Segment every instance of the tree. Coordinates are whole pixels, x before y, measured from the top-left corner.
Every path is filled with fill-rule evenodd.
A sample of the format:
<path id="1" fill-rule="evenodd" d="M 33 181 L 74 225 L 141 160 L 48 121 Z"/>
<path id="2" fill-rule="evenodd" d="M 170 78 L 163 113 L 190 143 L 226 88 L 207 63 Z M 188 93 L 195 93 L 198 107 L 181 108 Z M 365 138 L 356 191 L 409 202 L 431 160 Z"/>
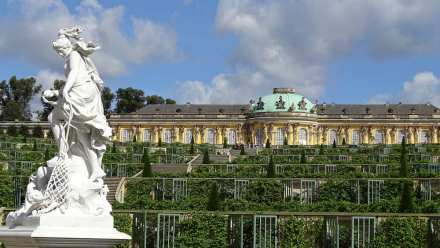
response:
<path id="1" fill-rule="evenodd" d="M 190 149 L 189 153 L 192 155 L 193 155 L 195 151 L 194 148 L 194 139 L 195 138 L 191 137 L 190 145 Z"/>
<path id="2" fill-rule="evenodd" d="M 342 145 L 345 146 L 346 145 L 346 141 L 345 136 L 342 140 Z"/>
<path id="3" fill-rule="evenodd" d="M 223 147 L 225 150 L 228 146 L 227 142 L 227 138 L 225 136 L 223 139 Z"/>
<path id="4" fill-rule="evenodd" d="M 43 138 L 44 134 L 43 130 L 41 126 L 38 126 L 34 127 L 32 134 L 34 138 Z"/>
<path id="5" fill-rule="evenodd" d="M 332 147 L 335 148 L 337 147 L 336 140 L 333 140 L 333 142 Z"/>
<path id="6" fill-rule="evenodd" d="M 269 139 L 266 140 L 265 148 L 270 148 L 271 146 Z"/>
<path id="7" fill-rule="evenodd" d="M 22 120 L 30 120 L 32 116 L 30 109 L 30 102 L 33 96 L 37 94 L 41 91 L 42 86 L 36 83 L 35 78 L 31 77 L 27 78 L 17 79 L 16 76 L 12 76 L 7 83 L 5 80 L 0 83 L 0 105 L 4 108 L 0 116 L 0 119 L 5 121 Z"/>
<path id="8" fill-rule="evenodd" d="M 267 166 L 267 177 L 270 178 L 274 178 L 275 176 L 275 166 L 274 164 L 272 154 L 269 158 L 269 162 Z"/>
<path id="9" fill-rule="evenodd" d="M 50 149 L 46 148 L 44 156 L 44 160 L 46 161 L 50 160 L 50 155 L 49 150 Z"/>
<path id="10" fill-rule="evenodd" d="M 12 125 L 11 125 L 9 126 L 8 126 L 7 130 L 7 134 L 10 136 L 17 136 L 18 132 L 16 126 Z"/>
<path id="11" fill-rule="evenodd" d="M 113 100 L 115 99 L 115 95 L 111 90 L 109 87 L 104 87 L 101 95 L 103 104 L 104 112 L 104 114 L 108 117 L 111 112 L 111 108 Z"/>
<path id="12" fill-rule="evenodd" d="M 158 147 L 162 147 L 162 140 L 160 136 L 158 139 L 158 144 L 157 142 Z"/>
<path id="13" fill-rule="evenodd" d="M 306 156 L 304 148 L 301 153 L 300 162 L 301 164 L 305 164 L 307 161 L 306 160 Z"/>
<path id="14" fill-rule="evenodd" d="M 405 180 L 401 182 L 401 191 L 400 204 L 399 208 L 400 212 L 409 213 L 414 211 L 413 190 L 413 186 L 412 181 L 408 180 Z M 408 173 L 407 154 L 406 141 L 405 136 L 402 140 L 401 146 L 400 163 L 400 171 L 399 173 L 401 178 L 408 178 Z"/>
<path id="15" fill-rule="evenodd" d="M 134 133 L 132 142 L 135 143 L 137 142 L 137 135 L 135 134 Z"/>
<path id="16" fill-rule="evenodd" d="M 243 144 L 241 144 L 240 147 L 240 155 L 246 155 L 245 148 Z"/>
<path id="17" fill-rule="evenodd" d="M 289 145 L 288 144 L 288 140 L 287 137 L 284 137 L 283 144 L 285 146 Z"/>
<path id="18" fill-rule="evenodd" d="M 112 152 L 113 153 L 117 153 L 116 142 L 113 142 L 112 147 L 111 153 Z"/>
<path id="19" fill-rule="evenodd" d="M 35 151 L 37 151 L 37 142 L 34 138 L 33 142 L 33 146 L 32 150 Z"/>
<path id="20" fill-rule="evenodd" d="M 148 149 L 144 149 L 142 160 L 143 164 L 143 171 L 142 176 L 145 177 L 152 177 L 153 175 L 152 171 L 151 164 L 149 157 L 149 153 Z"/>
<path id="21" fill-rule="evenodd" d="M 164 99 L 163 97 L 156 95 L 149 95 L 151 96 L 146 96 L 146 105 L 153 104 L 176 104 L 176 101 L 172 99 L 168 98 Z"/>
<path id="22" fill-rule="evenodd" d="M 19 134 L 25 137 L 29 136 L 29 130 L 27 126 L 23 125 L 21 125 L 19 129 Z"/>
<path id="23" fill-rule="evenodd" d="M 119 88 L 116 93 L 116 112 L 119 113 L 129 113 L 134 112 L 143 107 L 144 105 L 145 100 L 144 93 L 142 90 L 133 88 L 131 87 L 127 87 L 129 88 Z"/>
<path id="24" fill-rule="evenodd" d="M 215 211 L 220 209 L 220 199 L 218 190 L 218 186 L 216 182 L 213 182 L 211 185 L 209 193 L 207 208 L 208 211 Z"/>
<path id="25" fill-rule="evenodd" d="M 39 111 L 38 114 L 38 119 L 41 121 L 47 121 L 48 119 L 49 114 L 50 114 L 54 107 L 51 105 L 47 103 L 45 103 L 41 98 L 41 102 L 43 107 L 42 111 Z M 56 90 L 61 90 L 64 86 L 66 81 L 57 79 L 55 81 L 54 79 L 53 86 L 50 88 Z M 57 97 L 54 97 L 47 100 L 53 101 L 57 101 Z"/>
<path id="26" fill-rule="evenodd" d="M 202 163 L 205 164 L 210 164 L 210 161 L 209 152 L 207 148 L 206 147 L 203 151 L 203 159 Z"/>

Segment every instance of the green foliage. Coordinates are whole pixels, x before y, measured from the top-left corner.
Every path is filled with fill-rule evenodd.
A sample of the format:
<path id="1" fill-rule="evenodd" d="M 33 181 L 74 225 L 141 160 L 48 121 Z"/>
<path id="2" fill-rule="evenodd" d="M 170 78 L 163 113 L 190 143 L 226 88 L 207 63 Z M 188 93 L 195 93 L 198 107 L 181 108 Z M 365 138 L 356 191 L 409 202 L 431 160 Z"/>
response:
<path id="1" fill-rule="evenodd" d="M 413 218 L 402 218 L 392 217 L 387 219 L 386 219 L 379 223 L 375 238 L 372 247 L 383 248 L 398 248 L 402 247 L 409 248 L 413 248 L 426 247 L 426 232 L 427 228 L 426 224 L 419 219 Z"/>
<path id="2" fill-rule="evenodd" d="M 409 213 L 414 212 L 414 206 L 413 187 L 413 182 L 408 180 L 401 183 L 402 185 L 401 197 L 400 202 L 400 206 L 399 208 L 400 212 L 405 213 Z"/>
<path id="3" fill-rule="evenodd" d="M 162 147 L 162 140 L 160 136 L 158 139 L 158 141 L 157 146 L 160 147 Z"/>
<path id="4" fill-rule="evenodd" d="M 240 145 L 240 155 L 246 155 L 245 149 L 244 145 Z"/>
<path id="5" fill-rule="evenodd" d="M 142 159 L 143 167 L 143 171 L 142 176 L 145 177 L 151 177 L 153 176 L 151 164 L 149 156 L 149 152 L 148 149 L 145 149 L 143 155 Z"/>
<path id="6" fill-rule="evenodd" d="M 265 148 L 270 148 L 271 144 L 270 145 L 270 141 L 268 138 L 266 141 Z"/>
<path id="7" fill-rule="evenodd" d="M 227 247 L 227 239 L 228 235 L 227 230 L 227 219 L 225 216 L 213 214 L 198 214 L 196 213 L 183 220 L 180 225 L 180 235 L 176 239 L 176 243 L 179 244 L 179 247 L 186 248 L 194 247 L 201 248 L 220 248 Z"/>
<path id="8" fill-rule="evenodd" d="M 131 235 L 132 233 L 132 227 L 133 223 L 130 214 L 124 213 L 116 213 L 118 214 L 113 214 L 114 218 L 114 225 L 117 230 L 124 233 Z M 131 242 L 127 241 L 122 244 L 116 245 L 115 248 L 131 248 L 130 243 Z"/>
<path id="9" fill-rule="evenodd" d="M 210 164 L 210 161 L 209 152 L 207 148 L 206 147 L 203 151 L 203 158 L 202 163 L 205 164 Z"/>
<path id="10" fill-rule="evenodd" d="M 218 186 L 216 182 L 213 182 L 211 185 L 209 193 L 207 208 L 207 210 L 211 211 L 215 211 L 220 209 L 220 198 L 218 190 Z"/>
<path id="11" fill-rule="evenodd" d="M 286 146 L 288 145 L 288 140 L 286 136 L 285 136 L 283 141 L 283 145 Z"/>
<path id="12" fill-rule="evenodd" d="M 116 142 L 113 142 L 111 152 L 113 153 L 117 153 Z"/>
<path id="13" fill-rule="evenodd" d="M 134 133 L 132 142 L 135 143 L 137 142 L 137 135 L 135 134 Z"/>
<path id="14" fill-rule="evenodd" d="M 306 224 L 304 220 L 297 218 L 291 217 L 284 221 L 281 225 L 281 235 L 280 239 L 282 248 L 289 248 L 293 247 L 300 248 L 306 248 L 311 247 L 306 240 Z"/>
<path id="15" fill-rule="evenodd" d="M 16 137 L 18 134 L 18 133 L 17 129 L 15 125 L 12 125 L 8 126 L 7 130 L 7 134 L 10 136 Z"/>
<path id="16" fill-rule="evenodd" d="M 408 167 L 407 160 L 408 162 L 407 154 L 406 141 L 405 137 L 403 137 L 401 145 L 400 158 L 400 177 L 403 178 L 407 178 L 408 176 Z"/>
<path id="17" fill-rule="evenodd" d="M 2 93 L 2 98 L 0 104 L 3 107 L 2 112 L 0 115 L 0 120 L 6 121 L 23 120 L 31 120 L 30 102 L 33 96 L 34 96 L 40 92 L 42 87 L 41 85 L 37 84 L 35 78 L 31 77 L 27 78 L 17 79 L 16 76 L 12 76 L 7 83 L 5 80 L 0 83 L 0 90 Z"/>
<path id="18" fill-rule="evenodd" d="M 275 167 L 274 163 L 273 158 L 271 155 L 269 158 L 269 162 L 267 166 L 267 177 L 270 178 L 274 178 L 275 176 Z"/>
<path id="19" fill-rule="evenodd" d="M 41 126 L 36 126 L 35 128 L 34 126 L 33 133 L 33 137 L 36 138 L 43 138 L 44 135 L 43 130 Z"/>
<path id="20" fill-rule="evenodd" d="M 303 164 L 307 163 L 306 156 L 304 148 L 301 152 L 300 163 Z"/>
<path id="21" fill-rule="evenodd" d="M 23 125 L 21 125 L 19 129 L 19 134 L 25 137 L 29 136 L 29 130 L 27 126 Z"/>
<path id="22" fill-rule="evenodd" d="M 33 140 L 33 148 L 32 149 L 33 151 L 37 151 L 37 141 L 35 140 Z"/>
<path id="23" fill-rule="evenodd" d="M 176 104 L 176 101 L 172 99 L 168 98 L 164 99 L 163 97 L 156 95 L 149 95 L 151 96 L 146 96 L 146 103 L 147 105 L 152 104 Z"/>
<path id="24" fill-rule="evenodd" d="M 102 101 L 104 110 L 104 114 L 108 117 L 111 112 L 111 108 L 113 100 L 115 99 L 115 95 L 111 90 L 109 87 L 104 87 L 101 94 Z"/>
<path id="25" fill-rule="evenodd" d="M 0 168 L 0 207 L 13 207 L 14 199 L 13 189 L 14 189 L 13 179 L 8 172 L 1 167 Z"/>
<path id="26" fill-rule="evenodd" d="M 345 136 L 342 140 L 342 145 L 345 146 L 346 145 L 346 141 Z"/>
<path id="27" fill-rule="evenodd" d="M 223 139 L 223 148 L 227 148 L 228 146 L 227 142 L 227 138 L 225 136 Z"/>
<path id="28" fill-rule="evenodd" d="M 127 87 L 129 88 L 119 88 L 116 93 L 116 112 L 119 113 L 129 113 L 134 112 L 143 107 L 144 106 L 145 98 L 144 93 L 142 90 L 133 88 L 131 87 Z"/>
<path id="29" fill-rule="evenodd" d="M 333 146 L 333 148 L 337 148 L 336 140 L 333 140 L 332 148 Z"/>
<path id="30" fill-rule="evenodd" d="M 189 153 L 192 155 L 194 155 L 195 151 L 194 146 L 194 137 L 191 137 L 190 145 L 190 149 Z"/>
<path id="31" fill-rule="evenodd" d="M 47 161 L 51 159 L 49 150 L 47 147 L 44 154 L 44 160 Z"/>

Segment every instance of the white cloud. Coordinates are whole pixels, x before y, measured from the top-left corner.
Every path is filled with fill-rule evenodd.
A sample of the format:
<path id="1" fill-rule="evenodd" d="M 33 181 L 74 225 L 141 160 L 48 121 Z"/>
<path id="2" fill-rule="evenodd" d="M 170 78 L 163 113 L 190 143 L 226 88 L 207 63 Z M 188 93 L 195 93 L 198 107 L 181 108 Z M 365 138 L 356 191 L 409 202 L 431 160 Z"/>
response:
<path id="1" fill-rule="evenodd" d="M 62 61 L 51 48 L 51 41 L 55 39 L 58 29 L 75 25 L 82 25 L 86 30 L 85 35 L 88 40 L 94 41 L 101 45 L 102 50 L 93 55 L 99 70 L 106 77 L 116 76 L 127 72 L 130 65 L 150 62 L 158 60 L 163 61 L 173 60 L 181 56 L 177 50 L 177 36 L 175 32 L 166 26 L 142 18 L 131 18 L 129 27 L 125 27 L 125 12 L 123 6 L 105 8 L 95 0 L 83 0 L 73 11 L 69 10 L 61 0 L 21 0 L 10 3 L 9 8 L 13 9 L 17 7 L 17 15 L 0 18 L 0 29 L 3 33 L 0 37 L 0 55 L 18 56 L 24 60 L 42 68 L 58 71 L 62 71 Z"/>
<path id="2" fill-rule="evenodd" d="M 430 72 L 422 72 L 415 75 L 413 79 L 409 81 L 406 81 L 403 85 L 402 94 L 402 98 L 403 102 L 412 103 L 430 103 L 436 106 L 440 106 L 440 79 L 434 73 Z"/>
<path id="3" fill-rule="evenodd" d="M 414 54 L 439 52 L 440 36 L 440 1 L 436 0 L 417 1 L 399 0 L 342 0 L 338 1 L 318 0 L 219 0 L 215 25 L 219 31 L 237 37 L 238 44 L 231 59 L 232 71 L 228 76 L 228 80 L 239 76 L 242 80 L 229 82 L 236 88 L 244 90 L 240 94 L 241 102 L 246 102 L 255 92 L 268 93 L 267 89 L 278 86 L 291 86 L 309 97 L 318 97 L 324 92 L 327 68 L 330 63 L 342 58 L 348 54 L 356 47 L 366 47 L 372 57 L 379 59 L 385 59 Z M 268 81 L 259 83 L 256 90 L 251 80 L 243 80 L 242 75 L 251 75 L 259 74 Z M 214 78 L 211 83 L 205 83 L 207 93 L 215 90 Z"/>
<path id="4" fill-rule="evenodd" d="M 385 94 L 384 93 L 378 94 L 370 98 L 369 103 L 374 103 L 378 104 L 385 103 L 394 103 L 398 102 L 407 103 L 417 104 L 430 103 L 440 108 L 440 78 L 436 76 L 433 72 L 426 71 L 418 73 L 414 76 L 412 80 L 407 81 L 403 83 L 402 89 L 395 95 Z"/>

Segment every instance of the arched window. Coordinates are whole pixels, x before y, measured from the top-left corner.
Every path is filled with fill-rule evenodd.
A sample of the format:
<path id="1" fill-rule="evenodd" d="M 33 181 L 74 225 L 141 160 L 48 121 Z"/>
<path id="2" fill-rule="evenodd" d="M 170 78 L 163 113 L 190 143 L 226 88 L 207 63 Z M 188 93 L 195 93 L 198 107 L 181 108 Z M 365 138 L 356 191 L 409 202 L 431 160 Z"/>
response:
<path id="1" fill-rule="evenodd" d="M 229 130 L 228 131 L 228 143 L 229 145 L 233 145 L 236 144 L 236 131 L 231 129 Z"/>
<path id="2" fill-rule="evenodd" d="M 163 129 L 162 134 L 162 139 L 164 143 L 172 143 L 172 130 L 168 128 L 167 129 Z"/>
<path id="3" fill-rule="evenodd" d="M 255 141 L 256 145 L 263 145 L 264 143 L 264 135 L 263 130 L 262 128 L 258 128 L 257 130 L 256 128 Z"/>
<path id="4" fill-rule="evenodd" d="M 375 144 L 383 144 L 384 142 L 384 132 L 380 130 L 376 130 L 375 135 Z"/>
<path id="5" fill-rule="evenodd" d="M 305 128 L 301 128 L 300 130 L 299 128 L 299 144 L 302 145 L 307 145 L 308 143 L 308 134 L 306 129 Z"/>
<path id="6" fill-rule="evenodd" d="M 211 128 L 209 129 L 207 129 L 206 136 L 206 143 L 211 144 L 215 144 L 215 130 Z"/>
<path id="7" fill-rule="evenodd" d="M 184 143 L 186 144 L 190 144 L 191 142 L 191 140 L 193 136 L 192 130 L 190 129 L 185 129 L 184 136 Z"/>
<path id="8" fill-rule="evenodd" d="M 403 130 L 399 130 L 397 136 L 397 140 L 395 141 L 399 144 L 401 144 L 403 139 L 406 135 L 405 136 L 405 131 Z"/>
<path id="9" fill-rule="evenodd" d="M 276 130 L 275 145 L 283 145 L 285 136 L 284 133 L 284 128 L 277 128 Z"/>
<path id="10" fill-rule="evenodd" d="M 360 140 L 360 131 L 358 130 L 353 130 L 352 135 L 352 144 L 355 145 L 359 145 L 361 143 Z"/>
<path id="11" fill-rule="evenodd" d="M 419 137 L 419 143 L 424 144 L 428 144 L 429 142 L 429 132 L 426 130 L 422 130 L 421 132 L 420 130 Z"/>
<path id="12" fill-rule="evenodd" d="M 143 132 L 143 142 L 151 142 L 151 130 L 147 128 L 145 128 Z"/>
<path id="13" fill-rule="evenodd" d="M 328 144 L 331 145 L 334 143 L 338 144 L 337 134 L 336 130 L 331 130 L 330 129 L 329 134 Z"/>
<path id="14" fill-rule="evenodd" d="M 121 132 L 121 142 L 128 142 L 132 141 L 130 131 L 129 129 L 122 129 Z"/>

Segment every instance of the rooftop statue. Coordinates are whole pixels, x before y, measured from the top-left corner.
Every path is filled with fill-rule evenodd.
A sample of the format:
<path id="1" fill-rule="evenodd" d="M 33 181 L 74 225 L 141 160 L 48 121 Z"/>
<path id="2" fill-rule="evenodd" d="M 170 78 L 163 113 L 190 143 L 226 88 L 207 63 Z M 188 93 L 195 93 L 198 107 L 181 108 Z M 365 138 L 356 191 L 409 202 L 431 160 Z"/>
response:
<path id="1" fill-rule="evenodd" d="M 106 142 L 110 140 L 112 132 L 105 117 L 101 97 L 103 83 L 95 66 L 89 56 L 100 48 L 96 44 L 84 42 L 80 35 L 83 30 L 78 27 L 60 29 L 57 38 L 52 44 L 55 51 L 66 60 L 64 65 L 66 80 L 64 87 L 60 91 L 50 90 L 43 91 L 42 99 L 55 107 L 48 118 L 58 147 L 58 154 L 48 161 L 31 176 L 27 189 L 25 204 L 18 210 L 9 214 L 7 218 L 7 224 L 11 227 L 21 225 L 26 218 L 47 215 L 61 215 L 74 216 L 79 215 L 110 216 L 111 206 L 106 199 L 107 187 L 103 182 L 104 172 L 102 168 L 102 160 L 106 147 Z M 56 101 L 48 101 L 52 97 L 57 97 Z"/>

